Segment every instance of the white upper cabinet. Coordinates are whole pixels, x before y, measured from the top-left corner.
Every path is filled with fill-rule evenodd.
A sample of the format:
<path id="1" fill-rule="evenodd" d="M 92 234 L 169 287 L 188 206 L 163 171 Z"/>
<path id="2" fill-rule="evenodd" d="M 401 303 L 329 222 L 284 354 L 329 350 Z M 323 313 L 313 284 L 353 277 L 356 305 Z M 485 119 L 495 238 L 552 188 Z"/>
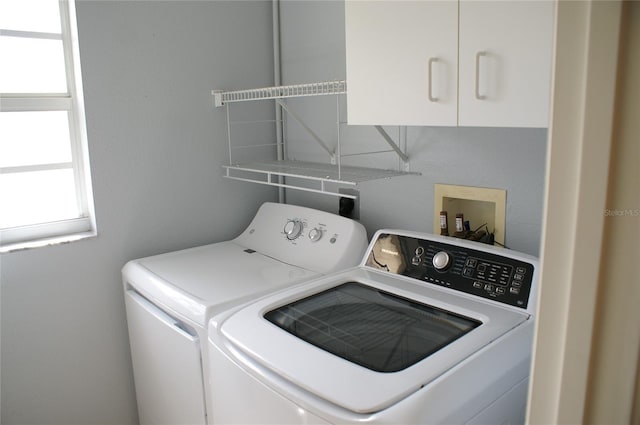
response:
<path id="1" fill-rule="evenodd" d="M 459 76 L 458 125 L 463 126 L 542 127 L 548 127 L 549 98 L 550 92 L 554 3 L 550 1 L 485 1 L 461 0 L 460 5 L 459 38 Z"/>
<path id="2" fill-rule="evenodd" d="M 401 125 L 423 125 L 430 123 L 455 126 L 457 121 L 457 38 L 458 0 L 435 1 L 368 1 L 347 0 L 345 4 L 347 79 L 347 111 L 349 124 Z"/>
<path id="3" fill-rule="evenodd" d="M 548 117 L 551 68 L 554 2 L 549 0 L 520 1 L 453 0 L 437 1 L 394 1 L 345 0 L 348 124 L 525 127 L 548 127 Z"/>

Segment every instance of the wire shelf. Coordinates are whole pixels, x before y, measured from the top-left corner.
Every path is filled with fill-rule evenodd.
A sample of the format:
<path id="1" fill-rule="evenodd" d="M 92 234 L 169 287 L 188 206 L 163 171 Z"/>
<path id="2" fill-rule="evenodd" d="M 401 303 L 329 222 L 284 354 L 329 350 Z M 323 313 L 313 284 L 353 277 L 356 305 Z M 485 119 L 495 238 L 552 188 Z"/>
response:
<path id="1" fill-rule="evenodd" d="M 392 150 L 367 152 L 342 156 L 340 145 L 340 102 L 336 99 L 336 115 L 337 139 L 335 144 L 324 141 L 281 99 L 297 97 L 305 97 L 327 95 L 343 95 L 347 93 L 346 80 L 330 81 L 232 91 L 212 91 L 215 107 L 226 107 L 227 121 L 227 133 L 229 148 L 229 165 L 223 165 L 225 172 L 225 178 L 254 183 L 323 194 L 356 199 L 356 195 L 340 193 L 340 186 L 355 186 L 363 182 L 406 175 L 420 175 L 408 171 L 408 157 L 380 126 L 376 128 L 390 146 Z M 232 128 L 239 124 L 249 125 L 265 122 L 274 122 L 279 125 L 283 124 L 283 119 L 269 120 L 252 120 L 232 121 L 230 117 L 230 104 L 236 102 L 247 102 L 257 100 L 274 100 L 276 105 L 303 128 L 313 140 L 319 144 L 328 154 L 331 164 L 307 162 L 286 159 L 286 147 L 282 141 L 278 141 L 274 144 L 269 143 L 232 145 Z M 406 171 L 399 171 L 349 166 L 342 164 L 341 157 L 347 156 L 363 155 L 382 152 L 395 152 L 403 163 Z M 234 161 L 232 152 L 240 150 L 247 151 L 253 148 L 274 146 L 279 160 L 250 162 Z"/>
<path id="2" fill-rule="evenodd" d="M 292 85 L 269 87 L 253 89 L 232 91 L 211 91 L 214 98 L 215 106 L 219 107 L 229 103 L 247 101 L 277 99 L 285 98 L 344 94 L 347 92 L 346 85 L 346 81 L 342 80 L 321 82 Z"/>
<path id="3" fill-rule="evenodd" d="M 338 192 L 339 185 L 354 186 L 367 181 L 391 178 L 406 175 L 419 175 L 419 173 L 403 172 L 399 171 L 348 166 L 344 166 L 292 160 L 278 160 L 272 161 L 241 164 L 223 165 L 226 170 L 225 178 L 292 189 L 350 198 L 357 197 Z M 278 179 L 280 177 L 287 177 L 296 178 L 296 182 L 281 183 Z M 307 182 L 307 184 L 295 184 L 299 182 Z"/>

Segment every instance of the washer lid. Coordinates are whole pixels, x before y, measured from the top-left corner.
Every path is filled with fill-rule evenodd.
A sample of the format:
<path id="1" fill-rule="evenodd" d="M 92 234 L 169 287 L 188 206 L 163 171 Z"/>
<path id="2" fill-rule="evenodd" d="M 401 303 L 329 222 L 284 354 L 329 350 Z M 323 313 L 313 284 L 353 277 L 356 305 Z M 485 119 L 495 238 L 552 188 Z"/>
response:
<path id="1" fill-rule="evenodd" d="M 437 288 L 422 287 L 406 281 L 358 269 L 319 279 L 312 283 L 296 287 L 264 298 L 238 311 L 219 326 L 221 337 L 242 354 L 237 358 L 250 368 L 265 367 L 297 386 L 339 406 L 360 413 L 372 413 L 386 408 L 426 385 L 528 319 L 528 315 L 511 309 L 447 292 Z M 351 330 L 360 328 L 359 332 L 370 339 L 360 340 L 358 335 L 334 338 L 329 334 L 342 331 L 326 327 L 326 323 L 313 323 L 314 319 L 306 318 L 305 326 L 316 326 L 325 337 L 324 342 L 310 343 L 298 337 L 290 329 L 284 330 L 280 325 L 290 325 L 300 311 L 287 310 L 291 305 L 296 306 L 303 299 L 307 304 L 345 295 L 330 291 L 335 287 L 345 288 L 344 283 L 350 292 L 354 286 L 371 287 L 377 289 L 356 303 L 370 304 L 366 308 L 360 305 L 356 310 L 368 310 L 382 313 L 385 308 L 392 310 L 404 302 L 411 315 L 427 318 L 434 325 L 425 332 L 413 328 L 406 342 L 417 336 L 415 332 L 424 332 L 417 337 L 429 339 L 428 333 L 438 328 L 436 342 L 420 349 L 416 359 L 393 358 L 393 346 L 387 346 L 382 353 L 374 353 L 374 364 L 384 364 L 383 356 L 388 355 L 392 366 L 388 371 L 377 371 L 366 361 L 354 361 L 352 355 L 343 355 L 345 351 L 355 352 L 372 348 L 376 345 L 373 339 L 378 331 L 380 341 L 385 338 L 384 327 L 376 321 L 367 322 L 363 315 L 355 314 L 356 324 L 350 324 Z M 373 307 L 367 297 L 395 297 L 391 303 L 380 303 Z M 404 312 L 389 311 L 385 312 L 398 319 Z M 328 310 L 320 314 L 326 318 L 332 315 Z M 338 321 L 347 322 L 343 311 Z M 342 343 L 351 344 L 351 348 L 338 347 Z M 357 359 L 368 358 L 357 353 Z M 449 323 L 443 324 L 443 317 Z M 413 356 L 415 350 L 409 350 Z"/>
<path id="2" fill-rule="evenodd" d="M 125 284 L 129 284 L 144 295 L 205 327 L 209 311 L 229 303 L 242 300 L 318 276 L 316 273 L 284 263 L 232 242 L 223 242 L 131 261 L 123 269 Z"/>
<path id="3" fill-rule="evenodd" d="M 458 339 L 480 325 L 480 321 L 392 294 L 383 290 L 355 282 L 348 282 L 267 312 L 264 316 L 267 320 L 293 335 L 313 345 L 349 361 L 377 372 L 398 372 L 411 366 Z"/>

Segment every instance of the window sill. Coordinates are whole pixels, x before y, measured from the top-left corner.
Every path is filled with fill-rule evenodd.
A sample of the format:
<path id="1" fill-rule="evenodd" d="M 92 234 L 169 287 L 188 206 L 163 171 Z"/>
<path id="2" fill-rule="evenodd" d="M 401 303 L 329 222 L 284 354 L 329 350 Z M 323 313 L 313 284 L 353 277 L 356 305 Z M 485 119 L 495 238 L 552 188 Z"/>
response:
<path id="1" fill-rule="evenodd" d="M 52 237 L 29 241 L 17 242 L 1 246 L 0 247 L 0 254 L 8 253 L 25 250 L 68 243 L 90 238 L 97 236 L 97 232 L 91 231 L 79 233 Z"/>

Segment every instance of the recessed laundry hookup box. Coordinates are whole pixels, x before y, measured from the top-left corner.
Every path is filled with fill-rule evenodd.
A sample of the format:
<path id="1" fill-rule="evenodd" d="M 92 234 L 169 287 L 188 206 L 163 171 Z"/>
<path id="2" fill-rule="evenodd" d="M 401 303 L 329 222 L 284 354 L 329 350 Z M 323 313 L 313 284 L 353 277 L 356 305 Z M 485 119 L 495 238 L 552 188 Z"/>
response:
<path id="1" fill-rule="evenodd" d="M 475 230 L 484 230 L 488 233 L 493 233 L 493 239 L 497 245 L 505 245 L 506 190 L 500 189 L 453 185 L 441 184 L 436 183 L 434 187 L 434 207 L 433 232 L 441 235 L 441 212 L 446 211 L 447 215 L 446 227 L 448 235 L 469 238 L 475 238 L 470 234 Z M 456 227 L 456 214 L 463 214 L 463 222 L 468 222 L 468 228 L 463 228 L 462 234 Z M 480 239 L 480 234 L 476 235 Z"/>

